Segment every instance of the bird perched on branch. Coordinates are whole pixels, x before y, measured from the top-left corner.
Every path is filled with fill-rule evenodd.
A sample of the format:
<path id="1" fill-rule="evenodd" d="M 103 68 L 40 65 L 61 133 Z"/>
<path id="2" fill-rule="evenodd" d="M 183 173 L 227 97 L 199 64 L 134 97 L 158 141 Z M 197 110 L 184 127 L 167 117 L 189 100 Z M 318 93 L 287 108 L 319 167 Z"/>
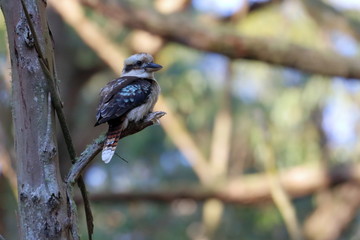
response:
<path id="1" fill-rule="evenodd" d="M 106 163 L 110 162 L 115 152 L 117 144 L 120 138 L 122 132 L 128 125 L 128 123 L 132 121 L 137 122 L 144 118 L 148 113 L 152 111 L 160 92 L 160 87 L 154 77 L 154 73 L 162 68 L 162 66 L 153 62 L 153 58 L 150 54 L 144 53 L 138 53 L 127 58 L 124 63 L 124 66 L 121 77 L 111 81 L 100 91 L 100 101 L 96 116 L 97 121 L 95 125 L 96 126 L 106 122 L 108 123 L 109 127 L 102 152 L 102 160 Z"/>

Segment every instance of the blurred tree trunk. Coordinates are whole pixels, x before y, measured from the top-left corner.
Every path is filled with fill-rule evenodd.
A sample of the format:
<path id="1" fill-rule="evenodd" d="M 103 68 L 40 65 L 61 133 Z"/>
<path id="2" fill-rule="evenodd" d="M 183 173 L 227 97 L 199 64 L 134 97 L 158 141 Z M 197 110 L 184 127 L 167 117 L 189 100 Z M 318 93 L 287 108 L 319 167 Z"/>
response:
<path id="1" fill-rule="evenodd" d="M 19 231 L 21 239 L 71 239 L 69 229 L 68 204 L 64 185 L 60 176 L 57 153 L 57 144 L 55 138 L 55 128 L 54 113 L 50 98 L 49 87 L 39 59 L 39 55 L 35 47 L 35 38 L 32 33 L 20 0 L 0 0 L 1 8 L 4 14 L 7 29 L 12 69 L 12 88 L 13 118 L 15 129 L 15 139 L 17 167 L 19 209 Z M 45 13 L 46 2 L 39 0 L 24 0 L 27 9 L 35 30 L 44 59 L 52 72 L 54 71 L 53 52 L 52 42 Z"/>

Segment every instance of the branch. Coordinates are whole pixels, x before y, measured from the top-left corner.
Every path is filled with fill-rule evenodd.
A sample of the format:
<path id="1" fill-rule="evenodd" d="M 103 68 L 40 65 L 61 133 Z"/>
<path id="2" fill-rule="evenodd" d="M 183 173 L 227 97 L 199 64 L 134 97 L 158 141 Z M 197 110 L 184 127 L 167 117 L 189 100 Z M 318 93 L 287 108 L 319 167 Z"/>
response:
<path id="1" fill-rule="evenodd" d="M 341 185 L 334 189 L 334 190 L 330 196 L 323 196 L 318 198 L 318 206 L 307 219 L 304 225 L 304 229 L 307 239 L 312 240 L 335 240 L 341 238 L 341 234 L 349 225 L 356 215 L 360 204 L 360 190 L 358 184 L 350 182 Z"/>
<path id="2" fill-rule="evenodd" d="M 275 205 L 278 209 L 283 219 L 289 235 L 290 239 L 295 240 L 304 240 L 303 236 L 298 218 L 297 217 L 296 209 L 292 203 L 289 195 L 286 191 L 281 183 L 279 176 L 278 171 L 276 164 L 276 154 L 272 143 L 274 140 L 270 136 L 269 132 L 273 132 L 272 126 L 264 123 L 264 118 L 259 116 L 257 118 L 258 126 L 260 126 L 256 133 L 258 140 L 258 149 L 257 154 L 259 159 L 263 162 L 267 178 L 272 199 Z"/>
<path id="3" fill-rule="evenodd" d="M 166 190 L 161 191 L 157 190 L 151 190 L 147 192 L 132 192 L 108 193 L 110 192 L 90 194 L 91 201 L 101 203 L 111 203 L 128 202 L 145 201 L 159 203 L 170 203 L 177 200 L 182 199 L 190 199 L 195 201 L 204 202 L 213 199 L 217 199 L 225 203 L 232 204 L 239 204 L 250 205 L 267 202 L 271 202 L 271 198 L 259 199 L 261 201 L 248 201 L 244 199 L 238 198 L 225 193 L 217 192 L 207 192 L 201 189 L 193 190 L 176 191 Z M 81 203 L 81 197 L 75 197 L 75 200 L 77 203 Z"/>
<path id="4" fill-rule="evenodd" d="M 281 66 L 295 68 L 305 72 L 330 76 L 339 76 L 347 78 L 355 78 L 360 79 L 360 69 L 358 65 L 359 59 L 347 58 L 333 52 L 321 52 L 294 44 L 278 40 L 279 39 L 249 37 L 223 30 L 218 27 L 212 26 L 208 28 L 203 24 L 198 23 L 193 19 L 185 19 L 175 15 L 168 16 L 146 9 L 136 8 L 128 4 L 118 2 L 115 4 L 105 4 L 101 1 L 80 0 L 83 4 L 108 17 L 131 28 L 144 30 L 172 41 L 200 50 L 213 52 L 225 55 L 233 59 L 238 59 L 238 58 L 261 61 Z"/>
<path id="5" fill-rule="evenodd" d="M 226 179 L 227 174 L 229 169 L 229 158 L 231 150 L 231 140 L 232 134 L 234 130 L 234 121 L 231 110 L 232 107 L 231 100 L 232 95 L 231 94 L 232 87 L 233 71 L 232 62 L 228 60 L 226 64 L 227 68 L 226 74 L 224 77 L 222 86 L 219 87 L 220 94 L 220 98 L 219 102 L 220 106 L 217 111 L 215 117 L 214 124 L 212 132 L 210 152 L 210 164 L 212 168 L 215 173 L 215 177 L 222 179 Z"/>
<path id="6" fill-rule="evenodd" d="M 237 179 L 231 179 L 226 183 L 218 188 L 209 190 L 201 185 L 194 185 L 182 187 L 178 187 L 169 189 L 147 189 L 147 192 L 108 193 L 92 194 L 90 197 L 92 201 L 101 202 L 140 201 L 167 202 L 171 202 L 178 199 L 192 199 L 196 201 L 204 201 L 214 198 L 230 204 L 254 205 L 272 202 L 272 195 L 268 177 L 265 172 L 260 174 L 247 174 Z M 335 166 L 327 172 L 323 171 L 321 167 L 312 167 L 306 166 L 296 167 L 279 172 L 279 182 L 290 199 L 294 199 L 310 195 L 322 190 L 326 187 L 336 187 L 343 183 L 360 183 L 360 163 L 355 165 Z M 80 202 L 79 197 L 76 202 Z"/>
<path id="7" fill-rule="evenodd" d="M 103 135 L 94 140 L 94 142 L 90 145 L 83 151 L 78 159 L 74 165 L 72 165 L 67 178 L 66 181 L 69 186 L 73 185 L 80 176 L 82 172 L 101 150 L 105 140 L 105 136 Z M 136 133 L 150 126 L 158 123 L 159 119 L 165 115 L 165 112 L 152 112 L 147 115 L 143 121 L 137 123 L 131 122 L 127 128 L 122 132 L 120 139 L 125 137 Z"/>

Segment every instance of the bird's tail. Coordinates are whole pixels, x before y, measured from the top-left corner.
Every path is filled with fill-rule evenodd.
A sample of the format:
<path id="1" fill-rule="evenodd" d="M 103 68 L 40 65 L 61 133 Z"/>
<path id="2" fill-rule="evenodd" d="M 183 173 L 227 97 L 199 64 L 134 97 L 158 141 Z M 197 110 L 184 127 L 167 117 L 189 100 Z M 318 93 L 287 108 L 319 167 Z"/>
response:
<path id="1" fill-rule="evenodd" d="M 105 163 L 109 163 L 113 156 L 115 152 L 118 142 L 120 138 L 122 129 L 120 125 L 112 126 L 114 125 L 109 125 L 109 130 L 108 130 L 106 138 L 102 152 L 102 159 Z"/>

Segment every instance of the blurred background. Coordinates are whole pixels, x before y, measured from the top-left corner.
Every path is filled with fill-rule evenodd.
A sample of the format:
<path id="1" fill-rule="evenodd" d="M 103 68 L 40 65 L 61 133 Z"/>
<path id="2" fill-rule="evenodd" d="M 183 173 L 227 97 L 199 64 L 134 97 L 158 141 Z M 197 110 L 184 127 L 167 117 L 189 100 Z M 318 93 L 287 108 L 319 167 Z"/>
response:
<path id="1" fill-rule="evenodd" d="M 135 52 L 149 52 L 164 68 L 155 75 L 162 89 L 162 96 L 155 108 L 166 112 L 159 126 L 152 126 L 134 135 L 121 140 L 117 149 L 118 158 L 105 165 L 98 156 L 85 171 L 84 176 L 88 188 L 95 220 L 94 239 L 126 240 L 169 239 L 173 240 L 244 239 L 309 239 L 313 240 L 360 239 L 360 162 L 360 107 L 360 60 L 359 53 L 360 31 L 360 0 L 144 0 L 138 1 L 48 0 L 48 18 L 54 41 L 58 75 L 64 107 L 78 155 L 99 135 L 108 129 L 105 125 L 94 128 L 99 91 L 109 81 L 120 75 L 124 59 Z M 8 55 L 5 22 L 0 14 L 0 233 L 7 239 L 17 239 L 16 180 L 11 112 L 11 68 Z M 59 151 L 62 171 L 64 176 L 71 165 L 59 131 Z M 86 240 L 86 227 L 80 198 L 78 198 L 81 235 Z"/>

